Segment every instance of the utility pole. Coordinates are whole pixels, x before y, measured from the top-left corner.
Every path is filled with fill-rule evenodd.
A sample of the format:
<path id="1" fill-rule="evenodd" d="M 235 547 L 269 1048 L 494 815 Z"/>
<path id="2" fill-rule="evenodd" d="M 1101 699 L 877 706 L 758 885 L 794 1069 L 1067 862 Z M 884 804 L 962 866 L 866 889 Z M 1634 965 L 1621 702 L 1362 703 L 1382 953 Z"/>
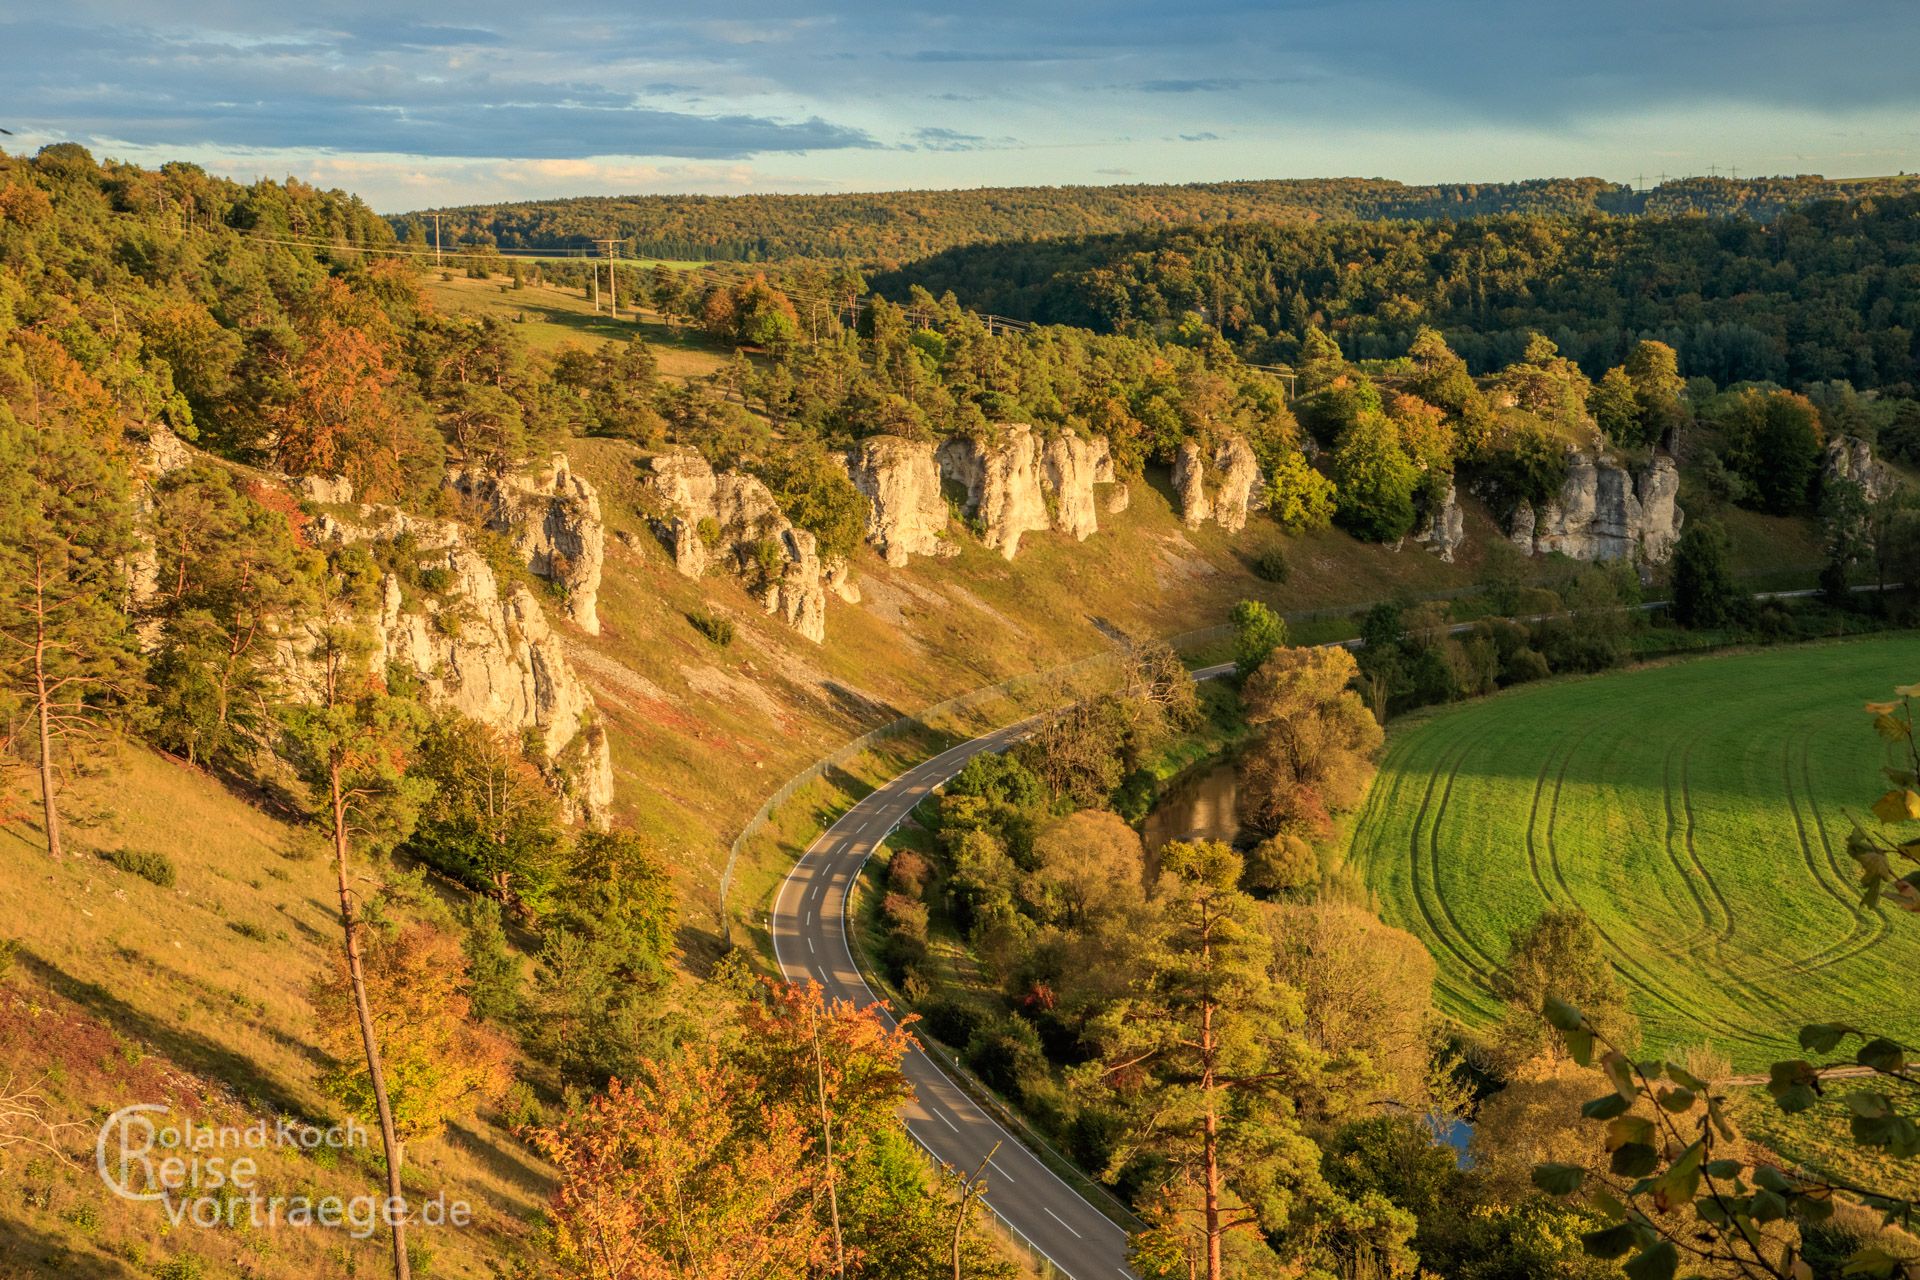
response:
<path id="1" fill-rule="evenodd" d="M 435 227 L 434 238 L 434 249 L 437 269 L 442 265 L 440 228 L 442 215 L 438 213 L 431 213 L 427 215 L 433 219 Z"/>
<path id="2" fill-rule="evenodd" d="M 618 316 L 617 299 L 617 285 L 615 279 L 615 247 L 619 242 L 614 239 L 605 239 L 597 242 L 605 247 L 609 269 L 609 282 L 610 312 L 617 320 Z"/>

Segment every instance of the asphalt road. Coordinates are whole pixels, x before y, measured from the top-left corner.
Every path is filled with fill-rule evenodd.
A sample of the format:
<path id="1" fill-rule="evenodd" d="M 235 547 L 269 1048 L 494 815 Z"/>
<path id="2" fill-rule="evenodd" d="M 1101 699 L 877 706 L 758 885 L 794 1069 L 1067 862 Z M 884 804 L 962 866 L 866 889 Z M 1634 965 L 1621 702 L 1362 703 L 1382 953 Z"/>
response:
<path id="1" fill-rule="evenodd" d="M 999 1143 L 988 1168 L 986 1204 L 1002 1223 L 1071 1280 L 1136 1275 L 1126 1264 L 1128 1234 L 1054 1173 L 949 1078 L 925 1053 L 915 1048 L 903 1063 L 916 1097 L 903 1111 L 910 1134 L 937 1159 L 971 1174 Z M 770 926 L 777 960 L 787 979 L 819 981 L 828 997 L 866 1006 L 879 999 L 861 976 L 853 957 L 847 919 L 849 895 L 864 863 L 919 802 L 979 753 L 1005 750 L 1031 731 L 1031 720 L 961 744 L 905 772 L 854 805 L 814 842 L 792 869 L 775 898 Z M 1194 672 L 1197 679 L 1215 678 L 1233 670 L 1228 663 Z"/>

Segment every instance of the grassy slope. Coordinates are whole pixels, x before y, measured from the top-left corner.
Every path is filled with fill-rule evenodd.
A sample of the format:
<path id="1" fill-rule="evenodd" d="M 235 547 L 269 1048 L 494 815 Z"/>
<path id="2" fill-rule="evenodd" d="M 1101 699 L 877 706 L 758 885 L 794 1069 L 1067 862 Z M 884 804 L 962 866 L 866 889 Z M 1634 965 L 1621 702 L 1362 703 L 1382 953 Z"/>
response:
<path id="1" fill-rule="evenodd" d="M 5 937 L 19 947 L 0 993 L 0 1080 L 39 1087 L 56 1119 L 77 1123 L 62 1144 L 78 1156 L 66 1164 L 21 1147 L 0 1151 L 11 1193 L 0 1199 L 0 1275 L 136 1278 L 185 1253 L 201 1258 L 209 1276 L 378 1274 L 386 1255 L 381 1237 L 360 1243 L 334 1230 L 166 1231 L 161 1208 L 115 1200 L 94 1173 L 90 1151 L 100 1116 L 134 1102 L 172 1102 L 200 1125 L 243 1125 L 279 1114 L 316 1118 L 336 1115 L 314 1084 L 321 1068 L 306 989 L 340 949 L 333 872 L 318 846 L 198 772 L 129 746 L 72 786 L 67 800 L 69 857 L 56 865 L 43 852 L 33 810 L 0 832 L 0 900 L 8 905 Z M 436 1276 L 485 1276 L 525 1230 L 548 1190 L 540 1165 L 498 1125 L 484 1118 L 407 1148 L 407 1182 L 416 1195 L 442 1190 L 475 1206 L 476 1227 L 419 1232 Z M 371 1193 L 381 1175 L 355 1163 L 268 1152 L 262 1156 L 262 1192 Z M 165 889 L 98 860 L 105 848 L 166 852 L 177 868 L 177 884 Z"/>
<path id="2" fill-rule="evenodd" d="M 1746 1071 L 1789 1055 L 1798 1026 L 1815 1020 L 1853 1020 L 1901 1037 L 1917 1031 L 1903 978 L 1920 959 L 1920 934 L 1856 906 L 1855 877 L 1843 847 L 1851 819 L 1875 795 L 1882 750 L 1858 708 L 1920 667 L 1920 637 L 1902 635 L 1671 663 L 1598 679 L 1569 680 L 1515 690 L 1454 710 L 1411 718 L 1395 727 L 1378 780 L 1351 837 L 1350 854 L 1380 896 L 1388 920 L 1419 933 L 1441 965 L 1437 996 L 1447 1011 L 1475 1023 L 1496 1011 L 1481 978 L 1546 902 L 1580 905 L 1600 927 L 1656 1051 L 1709 1038 Z"/>

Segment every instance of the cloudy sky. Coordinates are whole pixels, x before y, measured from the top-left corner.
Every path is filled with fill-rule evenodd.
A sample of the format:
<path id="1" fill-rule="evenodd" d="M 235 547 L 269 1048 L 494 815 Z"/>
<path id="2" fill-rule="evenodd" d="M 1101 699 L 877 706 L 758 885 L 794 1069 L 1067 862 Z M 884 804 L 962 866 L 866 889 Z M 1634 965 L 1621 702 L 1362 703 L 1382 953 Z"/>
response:
<path id="1" fill-rule="evenodd" d="M 1528 0 L 1127 0 L 977 0 L 927 11 L 897 0 L 675 4 L 597 0 L 342 3 L 338 0 L 70 0 L 58 5 L 9 4 L 0 19 L 0 123 L 11 151 L 72 139 L 103 153 L 147 162 L 182 157 L 239 177 L 294 175 L 359 191 L 384 212 L 476 200 L 602 193 L 792 191 L 1354 175 L 1429 181 L 1595 174 L 1621 180 L 1698 172 L 1874 174 L 1920 169 L 1920 6 L 1909 0 Z"/>

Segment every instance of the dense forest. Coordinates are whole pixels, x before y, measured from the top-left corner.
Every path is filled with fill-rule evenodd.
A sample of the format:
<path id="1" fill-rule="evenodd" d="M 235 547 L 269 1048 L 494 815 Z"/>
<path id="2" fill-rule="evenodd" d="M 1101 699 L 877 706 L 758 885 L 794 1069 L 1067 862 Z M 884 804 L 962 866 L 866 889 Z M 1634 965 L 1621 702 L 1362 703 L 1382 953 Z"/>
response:
<path id="1" fill-rule="evenodd" d="M 1622 215 L 1743 214 L 1763 221 L 1820 198 L 1863 199 L 1914 191 L 1920 178 L 1828 179 L 1813 176 L 1738 179 L 1682 178 L 1642 191 L 1594 178 L 1413 186 L 1382 179 L 1271 180 L 1174 185 L 1002 188 L 830 195 L 664 196 L 590 197 L 439 209 L 446 245 L 492 243 L 502 248 L 591 249 L 602 237 L 619 237 L 632 255 L 704 260 L 764 261 L 799 257 L 847 259 L 885 266 L 969 244 L 1236 222 L 1456 219 L 1509 213 L 1570 216 L 1599 212 Z M 397 233 L 425 244 L 430 225 L 418 212 L 393 218 Z"/>
<path id="2" fill-rule="evenodd" d="M 1913 386 L 1920 323 L 1920 195 L 1853 202 L 1827 201 L 1762 222 L 1752 218 L 1503 216 L 1417 223 L 1253 224 L 954 249 L 874 280 L 877 290 L 901 297 L 911 285 L 956 293 L 965 304 L 1016 317 L 1130 333 L 1163 331 L 1190 320 L 1215 327 L 1253 358 L 1292 360 L 1307 326 L 1324 327 L 1354 359 L 1398 356 L 1422 324 L 1439 328 L 1477 373 L 1513 361 L 1534 331 L 1546 334 L 1595 378 L 1643 338 L 1657 338 L 1679 351 L 1682 373 L 1726 383 L 1764 379 L 1793 385 L 1844 379 L 1860 388 Z"/>

